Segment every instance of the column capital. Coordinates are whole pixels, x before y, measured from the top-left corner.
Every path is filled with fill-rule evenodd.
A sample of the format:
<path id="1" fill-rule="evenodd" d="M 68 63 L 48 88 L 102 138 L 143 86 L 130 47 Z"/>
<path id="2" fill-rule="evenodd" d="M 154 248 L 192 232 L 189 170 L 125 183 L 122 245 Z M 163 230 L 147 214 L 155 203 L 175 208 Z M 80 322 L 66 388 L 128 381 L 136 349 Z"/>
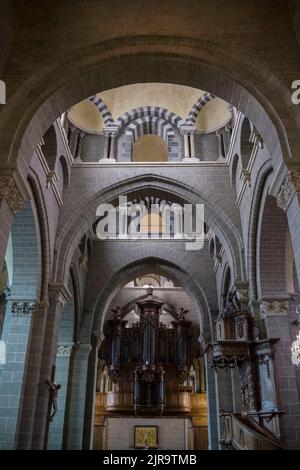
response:
<path id="1" fill-rule="evenodd" d="M 106 138 L 110 136 L 115 137 L 117 136 L 119 131 L 119 127 L 117 126 L 106 126 L 108 127 L 104 127 L 102 131 Z"/>
<path id="2" fill-rule="evenodd" d="M 49 288 L 49 293 L 50 303 L 54 304 L 58 307 L 62 309 L 65 305 L 71 298 L 72 296 L 70 292 L 65 286 L 64 284 L 51 284 Z"/>
<path id="3" fill-rule="evenodd" d="M 197 129 L 196 126 L 192 125 L 184 124 L 180 126 L 180 131 L 182 135 L 186 135 L 195 134 Z"/>
<path id="4" fill-rule="evenodd" d="M 59 357 L 70 357 L 72 351 L 74 347 L 74 343 L 72 342 L 68 344 L 65 344 L 67 343 L 57 345 L 57 351 L 56 356 Z"/>
<path id="5" fill-rule="evenodd" d="M 260 314 L 262 319 L 264 319 L 269 316 L 287 316 L 288 312 L 289 304 L 289 300 L 286 296 L 286 298 L 263 299 L 260 302 Z"/>
<path id="6" fill-rule="evenodd" d="M 4 169 L 0 175 L 0 200 L 1 198 L 5 199 L 9 207 L 14 215 L 22 208 L 26 200 L 29 199 L 29 193 L 26 186 L 21 177 L 18 173 L 12 174 L 5 174 Z"/>
<path id="7" fill-rule="evenodd" d="M 8 303 L 10 312 L 12 317 L 31 317 L 39 314 L 39 312 L 44 312 L 49 305 L 47 301 L 43 301 L 37 302 L 36 300 L 24 299 L 9 298 Z"/>
<path id="8" fill-rule="evenodd" d="M 296 192 L 300 192 L 300 172 L 296 170 L 292 170 L 287 173 L 283 183 L 276 197 L 277 204 L 282 210 L 286 211 L 288 207 Z"/>

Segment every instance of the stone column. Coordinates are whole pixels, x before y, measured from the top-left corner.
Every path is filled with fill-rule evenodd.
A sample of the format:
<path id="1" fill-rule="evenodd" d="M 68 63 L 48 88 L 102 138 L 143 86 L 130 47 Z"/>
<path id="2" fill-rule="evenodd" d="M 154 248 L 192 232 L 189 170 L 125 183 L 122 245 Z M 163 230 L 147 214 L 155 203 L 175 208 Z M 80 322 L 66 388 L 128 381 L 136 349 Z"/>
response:
<path id="1" fill-rule="evenodd" d="M 224 145 L 223 140 L 223 129 L 221 129 L 216 131 L 216 135 L 218 140 L 219 158 L 219 161 L 224 161 L 225 159 Z"/>
<path id="2" fill-rule="evenodd" d="M 6 359 L 4 364 L 0 365 L 0 389 L 1 411 L 0 419 L 1 439 L 0 449 L 11 449 L 15 448 L 15 441 L 19 414 L 22 404 L 23 378 L 27 366 L 26 362 L 28 342 L 33 314 L 36 306 L 35 300 L 10 298 L 6 306 L 6 310 L 4 326 L 2 337 L 6 347 Z"/>
<path id="3" fill-rule="evenodd" d="M 86 396 L 85 405 L 85 416 L 84 421 L 83 440 L 82 449 L 92 449 L 93 443 L 94 414 L 95 410 L 96 383 L 97 377 L 98 353 L 99 349 L 104 338 L 103 334 L 98 334 L 96 333 L 92 335 L 92 347 L 91 352 L 89 356 L 87 378 Z"/>
<path id="4" fill-rule="evenodd" d="M 60 384 L 61 388 L 58 395 L 57 404 L 57 412 L 55 415 L 53 422 L 50 423 L 48 445 L 48 449 L 54 449 L 58 450 L 62 449 L 63 445 L 64 423 L 67 398 L 67 394 L 69 382 L 69 377 L 70 361 L 74 346 L 74 342 L 68 344 L 64 343 L 58 345 L 56 357 L 56 367 L 55 382 Z"/>
<path id="5" fill-rule="evenodd" d="M 40 302 L 34 306 L 29 337 L 30 339 L 27 350 L 27 361 L 25 373 L 24 372 L 22 399 L 20 403 L 19 417 L 19 421 L 17 429 L 17 438 L 16 447 L 19 449 L 31 449 L 32 436 L 34 425 L 35 413 L 40 377 L 41 362 L 43 354 L 43 344 L 45 335 L 47 312 L 49 306 L 48 302 Z"/>
<path id="6" fill-rule="evenodd" d="M 216 371 L 208 365 L 207 354 L 205 354 L 206 385 L 207 401 L 208 428 L 208 446 L 209 450 L 215 450 L 219 449 L 219 419 L 217 407 L 217 398 L 215 377 Z"/>
<path id="7" fill-rule="evenodd" d="M 184 155 L 183 162 L 192 163 L 199 162 L 199 158 L 195 156 L 195 136 L 196 128 L 195 126 L 187 125 L 183 125 L 180 129 L 182 136 L 183 134 L 184 140 Z"/>
<path id="8" fill-rule="evenodd" d="M 105 136 L 104 156 L 100 161 L 100 162 L 105 163 L 114 163 L 117 161 L 116 158 L 116 137 L 118 134 L 118 130 L 119 130 L 117 126 L 112 126 L 104 128 L 103 127 L 103 132 Z"/>
<path id="9" fill-rule="evenodd" d="M 66 411 L 65 436 L 63 446 L 64 449 L 73 449 L 78 450 L 82 449 L 85 411 L 87 384 L 87 379 L 89 367 L 89 358 L 92 348 L 91 344 L 84 344 L 78 343 L 75 349 L 71 367 L 72 371 L 72 374 L 70 382 L 72 384 L 67 396 L 68 406 Z"/>
<path id="10" fill-rule="evenodd" d="M 44 445 L 45 432 L 47 419 L 47 414 L 49 398 L 49 392 L 46 384 L 46 380 L 50 380 L 53 366 L 55 366 L 61 316 L 63 309 L 65 305 L 71 297 L 71 295 L 67 288 L 62 284 L 55 284 L 50 286 L 50 302 L 47 315 L 44 333 L 39 383 L 34 426 L 33 432 L 32 443 L 32 449 L 42 449 Z"/>
<path id="11" fill-rule="evenodd" d="M 280 338 L 275 349 L 275 366 L 277 385 L 279 393 L 279 397 L 278 406 L 286 412 L 283 415 L 284 429 L 289 448 L 300 448 L 300 444 L 298 436 L 300 435 L 300 426 L 298 417 L 300 414 L 300 407 L 295 366 L 291 363 L 291 340 L 288 314 L 289 306 L 289 301 L 287 297 L 283 298 L 263 299 L 261 302 L 261 316 L 265 323 L 268 338 Z"/>

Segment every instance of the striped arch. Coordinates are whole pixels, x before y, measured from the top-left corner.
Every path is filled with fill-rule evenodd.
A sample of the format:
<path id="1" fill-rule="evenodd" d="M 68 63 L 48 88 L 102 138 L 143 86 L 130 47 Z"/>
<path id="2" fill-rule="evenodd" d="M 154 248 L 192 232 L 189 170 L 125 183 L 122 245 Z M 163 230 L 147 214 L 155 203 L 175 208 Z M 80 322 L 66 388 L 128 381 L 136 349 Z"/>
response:
<path id="1" fill-rule="evenodd" d="M 125 113 L 116 120 L 115 123 L 119 128 L 123 128 L 132 122 L 140 118 L 152 117 L 161 118 L 170 123 L 179 129 L 181 125 L 184 125 L 184 120 L 179 116 L 175 113 L 167 110 L 166 108 L 150 106 L 145 106 L 143 107 L 135 108 Z"/>
<path id="2" fill-rule="evenodd" d="M 215 95 L 209 93 L 205 93 L 205 94 L 201 96 L 193 106 L 186 120 L 186 124 L 191 125 L 195 125 L 199 113 L 208 102 L 215 98 Z"/>
<path id="3" fill-rule="evenodd" d="M 109 126 L 113 124 L 114 122 L 113 118 L 110 111 L 108 107 L 103 100 L 96 95 L 94 95 L 89 98 L 89 101 L 93 103 L 97 108 L 102 115 L 104 122 L 105 126 Z"/>
<path id="4" fill-rule="evenodd" d="M 174 129 L 172 125 L 164 119 L 151 116 L 147 116 L 145 117 L 139 118 L 130 124 L 126 129 L 126 135 L 131 135 L 133 143 L 140 137 L 147 134 L 159 135 L 162 139 L 167 140 L 167 136 L 169 132 L 174 132 Z"/>

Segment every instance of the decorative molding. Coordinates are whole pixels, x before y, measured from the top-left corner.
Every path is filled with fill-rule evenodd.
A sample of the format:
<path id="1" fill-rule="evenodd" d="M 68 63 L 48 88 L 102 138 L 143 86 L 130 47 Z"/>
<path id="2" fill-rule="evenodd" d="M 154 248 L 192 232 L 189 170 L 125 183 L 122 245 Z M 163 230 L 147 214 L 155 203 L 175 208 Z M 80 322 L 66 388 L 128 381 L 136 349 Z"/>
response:
<path id="1" fill-rule="evenodd" d="M 300 192 L 300 173 L 294 170 L 288 172 L 282 185 L 279 192 L 276 197 L 277 205 L 284 211 L 286 211 L 294 196 L 296 192 Z"/>
<path id="2" fill-rule="evenodd" d="M 11 304 L 11 316 L 14 317 L 32 317 L 32 315 L 34 311 L 37 306 L 36 302 L 28 301 L 16 301 Z"/>
<path id="3" fill-rule="evenodd" d="M 13 177 L 11 176 L 0 176 L 0 197 L 5 199 L 13 214 L 16 214 L 24 205 L 25 201 Z"/>

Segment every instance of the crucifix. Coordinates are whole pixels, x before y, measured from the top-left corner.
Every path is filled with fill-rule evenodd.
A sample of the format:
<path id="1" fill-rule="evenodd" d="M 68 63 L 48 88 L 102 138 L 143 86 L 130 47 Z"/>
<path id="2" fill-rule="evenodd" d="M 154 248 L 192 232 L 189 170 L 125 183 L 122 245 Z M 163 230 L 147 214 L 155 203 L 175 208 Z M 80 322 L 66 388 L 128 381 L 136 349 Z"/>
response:
<path id="1" fill-rule="evenodd" d="M 47 386 L 49 393 L 47 416 L 46 427 L 44 441 L 44 449 L 47 449 L 50 422 L 52 422 L 55 414 L 56 414 L 57 410 L 57 401 L 58 391 L 60 390 L 61 386 L 60 384 L 56 384 L 54 381 L 55 377 L 55 364 L 52 368 L 51 375 L 51 379 L 45 381 L 45 385 Z"/>

